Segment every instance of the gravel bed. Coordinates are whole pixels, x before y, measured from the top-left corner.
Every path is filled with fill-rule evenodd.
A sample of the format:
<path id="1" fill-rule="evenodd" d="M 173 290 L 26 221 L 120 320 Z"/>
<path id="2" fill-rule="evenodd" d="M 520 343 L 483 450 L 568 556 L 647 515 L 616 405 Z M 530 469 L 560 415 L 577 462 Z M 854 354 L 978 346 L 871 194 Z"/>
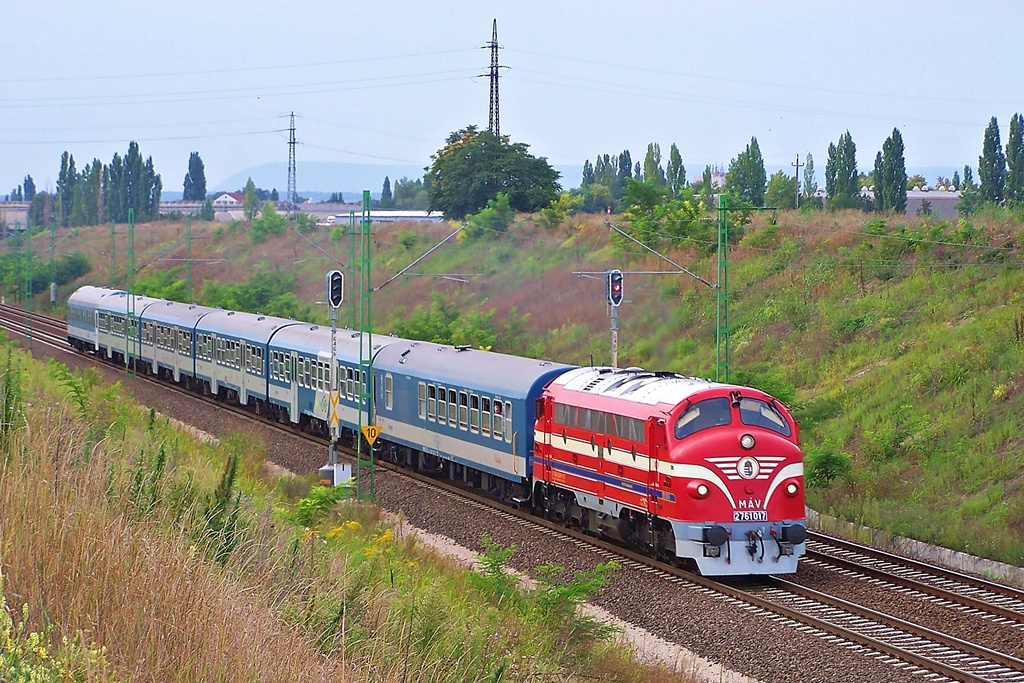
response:
<path id="1" fill-rule="evenodd" d="M 793 581 L 807 587 L 902 619 L 1018 658 L 1024 658 L 1024 629 L 1007 624 L 999 624 L 978 614 L 965 613 L 955 605 L 940 605 L 926 598 L 919 598 L 879 586 L 868 579 L 859 580 L 819 566 L 803 564 Z"/>
<path id="2" fill-rule="evenodd" d="M 878 662 L 873 658 L 777 623 L 774 619 L 635 569 L 624 568 L 593 602 L 620 618 L 736 671 L 763 681 L 826 682 L 882 680 L 895 682 L 918 681 L 922 679 Z M 401 511 L 411 525 L 444 536 L 476 552 L 482 552 L 481 538 L 486 534 L 499 544 L 517 546 L 509 564 L 526 574 L 533 568 L 550 562 L 566 568 L 568 574 L 591 569 L 604 558 L 594 552 L 546 535 L 531 535 L 520 524 L 474 508 L 453 514 L 451 498 L 411 483 L 392 473 L 381 471 L 375 476 L 379 505 L 393 512 Z M 99 371 L 110 381 L 121 380 L 142 404 L 199 429 L 221 437 L 236 431 L 252 434 L 263 440 L 269 460 L 296 473 L 313 472 L 326 461 L 326 449 L 268 428 L 257 427 L 243 418 L 214 411 L 199 401 L 190 401 L 144 382 L 125 382 L 125 372 L 102 366 Z M 49 355 L 73 368 L 97 367 L 88 360 L 73 353 L 53 353 L 36 345 L 34 354 L 39 358 Z"/>

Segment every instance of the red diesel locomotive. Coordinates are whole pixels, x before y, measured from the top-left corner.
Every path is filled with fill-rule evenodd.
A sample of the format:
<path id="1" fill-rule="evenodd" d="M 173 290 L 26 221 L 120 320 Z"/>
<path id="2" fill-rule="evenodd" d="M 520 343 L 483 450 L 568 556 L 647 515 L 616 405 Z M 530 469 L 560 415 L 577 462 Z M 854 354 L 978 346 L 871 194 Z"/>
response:
<path id="1" fill-rule="evenodd" d="M 533 459 L 533 506 L 551 519 L 620 539 L 659 557 L 693 562 L 703 575 L 782 574 L 796 572 L 798 557 L 805 553 L 805 527 L 803 465 L 798 439 L 798 426 L 785 406 L 762 391 L 667 373 L 588 367 L 571 370 L 553 379 L 538 400 Z"/>

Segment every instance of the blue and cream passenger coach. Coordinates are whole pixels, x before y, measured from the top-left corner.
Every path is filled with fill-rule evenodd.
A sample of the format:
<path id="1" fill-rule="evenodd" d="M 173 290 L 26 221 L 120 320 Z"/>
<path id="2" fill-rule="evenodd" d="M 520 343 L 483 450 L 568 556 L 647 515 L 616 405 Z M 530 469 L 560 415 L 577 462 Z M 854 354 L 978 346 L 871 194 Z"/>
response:
<path id="1" fill-rule="evenodd" d="M 534 403 L 550 380 L 573 366 L 456 346 L 398 339 L 378 353 L 374 365 L 376 384 L 376 419 L 382 438 L 405 452 L 392 455 L 438 468 L 446 461 L 474 469 L 491 478 L 483 486 L 507 497 L 522 495 L 521 483 L 529 477 L 534 435 Z"/>

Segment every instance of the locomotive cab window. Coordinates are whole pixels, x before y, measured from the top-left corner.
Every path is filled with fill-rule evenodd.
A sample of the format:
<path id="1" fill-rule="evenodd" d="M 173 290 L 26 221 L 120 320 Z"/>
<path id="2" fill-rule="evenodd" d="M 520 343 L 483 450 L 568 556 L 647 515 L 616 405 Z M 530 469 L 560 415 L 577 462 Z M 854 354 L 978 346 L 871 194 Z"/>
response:
<path id="1" fill-rule="evenodd" d="M 746 425 L 762 427 L 776 432 L 787 437 L 791 436 L 791 429 L 789 423 L 772 404 L 755 398 L 742 398 L 740 402 L 740 414 L 741 422 Z"/>
<path id="2" fill-rule="evenodd" d="M 713 427 L 730 424 L 732 420 L 731 406 L 728 397 L 718 397 L 697 402 L 684 412 L 676 421 L 674 431 L 676 439 L 680 439 L 702 430 Z"/>

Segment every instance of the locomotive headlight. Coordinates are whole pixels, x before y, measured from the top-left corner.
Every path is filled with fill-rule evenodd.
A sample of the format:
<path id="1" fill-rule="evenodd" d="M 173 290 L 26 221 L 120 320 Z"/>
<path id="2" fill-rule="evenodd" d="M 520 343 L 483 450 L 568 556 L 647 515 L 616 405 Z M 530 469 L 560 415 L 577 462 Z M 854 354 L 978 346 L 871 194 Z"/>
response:
<path id="1" fill-rule="evenodd" d="M 786 493 L 790 496 L 795 496 L 799 490 L 799 485 L 795 482 L 789 482 L 786 486 Z"/>
<path id="2" fill-rule="evenodd" d="M 755 444 L 755 438 L 750 434 L 744 434 L 740 440 L 740 444 L 744 449 L 749 450 L 753 448 Z"/>
<path id="3" fill-rule="evenodd" d="M 690 481 L 687 486 L 687 492 L 692 498 L 700 500 L 707 498 L 710 492 L 709 486 L 706 482 L 698 481 Z"/>

